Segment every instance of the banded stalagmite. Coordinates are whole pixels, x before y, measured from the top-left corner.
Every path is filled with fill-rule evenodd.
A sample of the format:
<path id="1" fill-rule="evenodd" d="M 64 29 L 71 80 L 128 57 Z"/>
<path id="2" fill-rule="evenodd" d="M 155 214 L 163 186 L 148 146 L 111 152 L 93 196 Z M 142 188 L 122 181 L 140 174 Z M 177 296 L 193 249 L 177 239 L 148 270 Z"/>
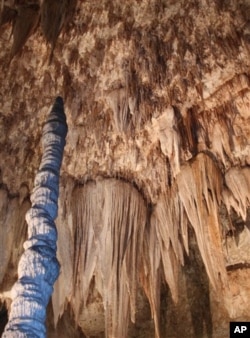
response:
<path id="1" fill-rule="evenodd" d="M 53 285 L 58 276 L 60 267 L 59 263 L 56 257 L 56 252 L 57 230 L 54 221 L 57 216 L 58 208 L 59 184 L 59 177 L 64 148 L 67 129 L 66 117 L 64 112 L 63 101 L 61 97 L 57 97 L 50 113 L 44 126 L 42 139 L 43 147 L 43 155 L 40 166 L 35 178 L 34 189 L 31 198 L 32 205 L 26 215 L 26 219 L 28 226 L 28 238 L 24 244 L 24 252 L 19 262 L 18 269 L 18 280 L 14 285 L 11 292 L 12 301 L 8 324 L 3 335 L 4 338 L 11 337 L 39 337 L 41 338 L 46 336 L 45 322 L 46 316 L 46 308 L 53 289 Z"/>

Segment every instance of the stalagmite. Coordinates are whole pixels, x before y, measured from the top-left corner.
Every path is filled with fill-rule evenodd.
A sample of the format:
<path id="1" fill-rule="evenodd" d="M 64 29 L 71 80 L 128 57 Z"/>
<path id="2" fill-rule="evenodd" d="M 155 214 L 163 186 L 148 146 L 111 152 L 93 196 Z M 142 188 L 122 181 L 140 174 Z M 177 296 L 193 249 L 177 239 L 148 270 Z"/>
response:
<path id="1" fill-rule="evenodd" d="M 42 137 L 44 152 L 39 170 L 36 175 L 33 193 L 31 197 L 32 207 L 26 214 L 26 218 L 28 225 L 28 239 L 24 244 L 25 251 L 20 260 L 18 268 L 18 280 L 13 287 L 12 292 L 12 299 L 11 310 L 9 316 L 9 321 L 5 329 L 3 337 L 45 337 L 46 333 L 45 325 L 46 309 L 49 299 L 53 290 L 53 285 L 59 273 L 59 264 L 56 257 L 56 248 L 57 232 L 54 221 L 57 216 L 57 203 L 59 191 L 59 174 L 63 153 L 67 131 L 66 118 L 64 112 L 62 99 L 58 96 L 55 103 L 44 127 Z"/>

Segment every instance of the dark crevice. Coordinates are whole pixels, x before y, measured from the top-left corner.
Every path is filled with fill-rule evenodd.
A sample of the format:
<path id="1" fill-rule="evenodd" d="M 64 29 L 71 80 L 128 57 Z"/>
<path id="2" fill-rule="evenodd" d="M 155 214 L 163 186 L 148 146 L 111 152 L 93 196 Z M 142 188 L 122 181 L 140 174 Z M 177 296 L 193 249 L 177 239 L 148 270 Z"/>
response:
<path id="1" fill-rule="evenodd" d="M 238 263 L 231 265 L 230 265 L 226 267 L 227 271 L 232 271 L 240 269 L 250 269 L 250 263 L 245 263 L 241 262 L 243 263 Z"/>
<path id="2" fill-rule="evenodd" d="M 189 227 L 189 256 L 185 255 L 185 266 L 184 268 L 186 279 L 187 296 L 189 304 L 194 333 L 194 338 L 200 338 L 206 335 L 208 338 L 212 338 L 213 334 L 213 326 L 211 309 L 210 305 L 209 286 L 209 282 L 205 267 L 203 262 L 195 239 L 193 230 Z"/>
<path id="3" fill-rule="evenodd" d="M 1 336 L 4 330 L 6 323 L 7 325 L 8 317 L 8 313 L 5 303 L 1 303 L 0 301 L 0 336 Z"/>

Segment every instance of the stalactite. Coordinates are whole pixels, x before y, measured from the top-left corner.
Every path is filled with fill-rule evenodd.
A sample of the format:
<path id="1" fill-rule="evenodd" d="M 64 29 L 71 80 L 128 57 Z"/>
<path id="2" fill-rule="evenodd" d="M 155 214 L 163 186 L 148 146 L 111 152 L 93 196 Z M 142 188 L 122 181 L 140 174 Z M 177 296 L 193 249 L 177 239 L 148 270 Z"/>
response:
<path id="1" fill-rule="evenodd" d="M 149 301 L 151 310 L 152 317 L 154 321 L 155 329 L 155 337 L 160 338 L 160 295 L 161 291 L 162 271 L 161 252 L 159 242 L 157 236 L 155 227 L 148 224 L 145 230 L 143 244 L 142 267 L 140 271 L 140 281 L 144 291 Z"/>
<path id="2" fill-rule="evenodd" d="M 62 29 L 64 23 L 66 12 L 66 7 L 67 1 L 58 2 L 58 1 L 45 0 L 42 2 L 41 9 L 41 25 L 43 33 L 48 43 L 50 43 L 52 48 L 51 55 L 53 55 L 53 50 L 54 50 L 57 39 Z"/>
<path id="3" fill-rule="evenodd" d="M 168 107 L 162 114 L 162 115 L 157 118 L 153 118 L 152 121 L 154 131 L 157 133 L 160 143 L 163 154 L 167 156 L 169 160 L 172 172 L 174 177 L 177 175 L 180 170 L 180 138 L 178 134 L 177 123 L 173 107 Z"/>
<path id="4" fill-rule="evenodd" d="M 103 181 L 91 182 L 82 187 L 78 187 L 74 192 L 72 200 L 73 220 L 75 231 L 75 278 L 75 293 L 73 305 L 77 318 L 80 314 L 81 306 L 87 302 L 90 284 L 93 277 L 99 292 L 103 299 L 105 314 L 106 337 L 127 337 L 129 316 L 134 323 L 137 284 L 138 280 L 137 272 L 142 254 L 142 242 L 146 217 L 146 211 L 145 202 L 137 190 L 125 182 L 113 179 L 108 179 Z"/>
<path id="5" fill-rule="evenodd" d="M 128 133 L 130 130 L 132 125 L 135 127 L 140 125 L 140 119 L 141 115 L 138 111 L 138 80 L 135 73 L 130 61 L 124 59 L 122 66 L 122 75 L 123 79 L 121 82 L 114 85 L 115 87 L 106 92 L 106 100 L 113 113 L 113 117 L 115 129 L 120 132 Z"/>
<path id="6" fill-rule="evenodd" d="M 140 271 L 140 282 L 150 303 L 151 311 L 155 326 L 155 337 L 160 337 L 159 317 L 160 309 L 160 295 L 161 283 L 164 278 L 170 289 L 174 301 L 178 301 L 178 275 L 179 265 L 184 265 L 184 250 L 189 254 L 188 223 L 193 227 L 199 249 L 211 284 L 217 290 L 224 290 L 227 286 L 227 281 L 218 216 L 222 195 L 222 175 L 212 159 L 208 155 L 201 153 L 196 156 L 194 160 L 182 166 L 172 185 L 159 199 L 153 209 L 150 221 L 143 231 L 147 216 L 145 203 L 139 193 L 127 183 L 113 179 L 106 179 L 90 182 L 74 189 L 71 200 L 71 215 L 74 237 L 73 242 L 74 253 L 73 290 L 60 303 L 62 308 L 66 298 L 70 301 L 76 316 L 76 321 L 84 326 L 83 307 L 88 308 L 88 302 L 93 291 L 93 285 L 102 298 L 104 307 L 105 317 L 106 337 L 113 336 L 126 337 L 129 318 L 135 322 L 137 275 L 136 270 Z M 242 200 L 232 183 L 230 187 L 237 199 Z"/>
<path id="7" fill-rule="evenodd" d="M 122 87 L 114 90 L 107 94 L 107 100 L 109 105 L 113 112 L 114 122 L 116 129 L 120 132 L 126 132 L 128 129 L 131 118 L 129 105 L 128 88 L 124 87 Z"/>
<path id="8" fill-rule="evenodd" d="M 1 9 L 0 10 L 0 26 L 7 24 L 5 23 L 13 22 L 17 15 L 17 11 L 14 9 L 7 6 L 3 5 Z"/>
<path id="9" fill-rule="evenodd" d="M 176 185 L 174 185 L 160 198 L 153 211 L 151 216 L 150 223 L 145 232 L 144 237 L 144 241 L 143 260 L 141 276 L 141 282 L 150 304 L 152 316 L 155 324 L 155 333 L 156 337 L 160 337 L 159 325 L 160 301 L 160 286 L 164 276 L 167 283 L 171 291 L 172 297 L 176 303 L 178 299 L 178 273 L 179 265 L 184 263 L 184 249 L 188 252 L 187 218 L 184 214 L 183 206 L 180 202 Z"/>
<path id="10" fill-rule="evenodd" d="M 133 247 L 130 247 L 128 238 L 131 238 L 131 244 L 142 241 L 142 237 L 136 239 L 138 228 L 134 215 L 138 212 L 140 204 L 137 199 L 133 201 L 130 196 L 130 207 L 127 200 L 129 191 L 129 185 L 112 179 L 88 183 L 83 187 L 78 187 L 74 192 L 72 200 L 72 212 L 75 236 L 75 257 L 74 283 L 75 293 L 72 303 L 77 317 L 81 316 L 81 307 L 86 306 L 91 289 L 90 285 L 93 280 L 103 299 L 106 321 L 106 336 L 115 335 L 126 336 L 130 308 L 132 321 L 134 320 L 135 302 L 135 290 L 136 284 L 134 275 L 139 259 L 141 263 L 140 280 L 150 303 L 152 315 L 155 323 L 155 331 L 156 337 L 160 337 L 159 324 L 160 296 L 160 286 L 163 275 L 171 291 L 174 301 L 178 300 L 178 266 L 184 263 L 184 249 L 188 254 L 188 221 L 194 229 L 201 254 L 211 283 L 217 290 L 226 287 L 227 283 L 224 259 L 222 249 L 218 213 L 221 197 L 222 184 L 220 172 L 211 158 L 204 154 L 200 154 L 190 163 L 181 167 L 181 171 L 176 177 L 176 181 L 160 199 L 153 210 L 150 222 L 144 233 L 143 251 L 138 250 L 136 260 Z M 130 264 L 130 273 L 126 267 L 128 256 Z M 145 223 L 146 215 L 137 219 Z M 142 215 L 146 212 L 144 208 Z"/>
<path id="11" fill-rule="evenodd" d="M 228 189 L 223 190 L 223 200 L 227 208 L 229 215 L 230 213 L 230 209 L 233 208 L 237 214 L 241 216 L 243 220 L 246 220 L 247 214 L 247 209 L 250 205 L 250 171 L 249 167 L 237 168 L 239 167 L 233 167 L 226 172 L 225 178 L 225 182 Z"/>
<path id="12" fill-rule="evenodd" d="M 183 264 L 183 255 L 182 242 L 180 245 L 179 239 L 180 233 L 180 228 L 181 206 L 178 199 L 178 195 L 176 193 L 176 188 L 173 188 L 159 200 L 154 211 L 152 215 L 151 222 L 151 227 L 155 228 L 156 233 L 158 242 L 160 246 L 161 256 L 166 281 L 170 288 L 172 295 L 174 301 L 177 302 L 178 296 L 178 273 L 177 275 L 178 263 Z"/>
<path id="13" fill-rule="evenodd" d="M 224 123 L 222 122 L 223 123 L 216 122 L 218 123 L 215 123 L 212 129 L 211 143 L 213 151 L 221 160 L 224 165 L 227 166 L 228 159 L 230 159 L 232 151 L 230 148 L 229 137 L 228 129 Z"/>
<path id="14" fill-rule="evenodd" d="M 47 0 L 43 0 L 41 7 L 41 24 L 42 30 L 47 42 L 51 45 L 50 62 L 52 61 L 55 46 L 58 38 L 63 28 L 68 22 L 72 18 L 76 4 L 76 0 L 71 1 L 67 0 L 59 1 Z"/>
<path id="15" fill-rule="evenodd" d="M 183 167 L 177 178 L 179 197 L 184 208 L 189 221 L 195 232 L 199 249 L 211 283 L 216 290 L 227 285 L 225 265 L 222 248 L 221 240 L 220 227 L 218 219 L 218 211 L 221 200 L 222 181 L 221 174 L 211 158 L 202 153 L 197 156 L 193 162 Z"/>
<path id="16" fill-rule="evenodd" d="M 33 33 L 38 24 L 39 18 L 39 5 L 33 4 L 31 5 L 22 5 L 18 6 L 17 11 L 17 15 L 14 21 L 13 34 L 13 42 L 12 47 L 10 53 L 10 59 L 11 59 L 20 52 L 22 48 L 25 44 L 30 35 Z"/>

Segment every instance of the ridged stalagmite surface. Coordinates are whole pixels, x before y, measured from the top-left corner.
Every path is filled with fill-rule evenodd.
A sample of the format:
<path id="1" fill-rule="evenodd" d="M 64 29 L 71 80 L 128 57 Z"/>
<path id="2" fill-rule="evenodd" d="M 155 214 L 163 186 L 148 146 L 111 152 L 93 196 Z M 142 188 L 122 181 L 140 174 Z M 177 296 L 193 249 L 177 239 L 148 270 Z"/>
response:
<path id="1" fill-rule="evenodd" d="M 38 173 L 36 174 L 34 188 L 31 198 L 32 205 L 26 215 L 26 219 L 28 226 L 28 238 L 24 244 L 24 252 L 21 257 L 18 267 L 18 279 L 11 290 L 12 298 L 11 309 L 9 315 L 9 320 L 2 337 L 46 337 L 46 331 L 45 325 L 46 317 L 46 309 L 48 302 L 53 290 L 53 285 L 59 274 L 59 264 L 56 258 L 56 248 L 57 232 L 54 221 L 57 216 L 57 203 L 59 192 L 59 178 L 60 170 L 67 131 L 67 127 L 62 98 L 58 97 L 55 102 L 43 129 L 43 155 Z"/>

